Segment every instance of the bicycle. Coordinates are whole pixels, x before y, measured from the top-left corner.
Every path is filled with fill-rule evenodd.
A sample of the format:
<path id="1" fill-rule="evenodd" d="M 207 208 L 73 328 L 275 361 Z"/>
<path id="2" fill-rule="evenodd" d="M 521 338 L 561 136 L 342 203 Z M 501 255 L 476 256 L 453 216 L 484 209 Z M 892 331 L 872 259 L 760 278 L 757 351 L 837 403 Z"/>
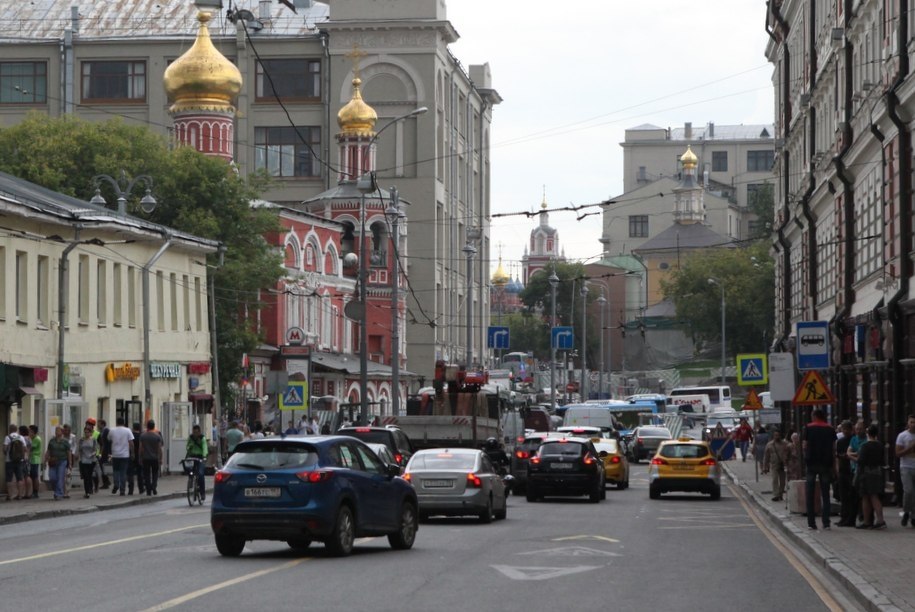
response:
<path id="1" fill-rule="evenodd" d="M 187 498 L 189 506 L 193 507 L 195 502 L 201 505 L 204 503 L 205 490 L 198 486 L 198 465 L 202 463 L 202 459 L 194 457 L 189 457 L 181 460 L 181 465 L 184 472 L 188 477 L 187 486 Z"/>

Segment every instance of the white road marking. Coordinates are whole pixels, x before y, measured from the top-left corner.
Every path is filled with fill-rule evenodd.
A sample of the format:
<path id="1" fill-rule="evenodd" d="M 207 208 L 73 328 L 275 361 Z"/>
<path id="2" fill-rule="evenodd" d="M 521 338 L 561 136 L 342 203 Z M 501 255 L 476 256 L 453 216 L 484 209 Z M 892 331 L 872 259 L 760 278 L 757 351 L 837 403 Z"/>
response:
<path id="1" fill-rule="evenodd" d="M 534 567 L 516 566 L 492 565 L 492 567 L 502 573 L 509 578 L 515 580 L 543 580 L 600 569 L 603 566 L 584 566 L 562 567 Z"/>
<path id="2" fill-rule="evenodd" d="M 619 540 L 612 538 L 604 536 L 594 535 L 576 535 L 574 536 L 567 536 L 563 537 L 555 538 L 551 541 L 585 540 L 592 539 L 612 543 L 619 543 Z"/>
<path id="3" fill-rule="evenodd" d="M 603 556 L 618 557 L 623 555 L 613 552 L 600 550 L 582 546 L 572 546 L 570 547 L 564 547 L 534 551 L 529 551 L 517 553 L 519 555 L 534 555 L 571 557 L 584 556 Z"/>

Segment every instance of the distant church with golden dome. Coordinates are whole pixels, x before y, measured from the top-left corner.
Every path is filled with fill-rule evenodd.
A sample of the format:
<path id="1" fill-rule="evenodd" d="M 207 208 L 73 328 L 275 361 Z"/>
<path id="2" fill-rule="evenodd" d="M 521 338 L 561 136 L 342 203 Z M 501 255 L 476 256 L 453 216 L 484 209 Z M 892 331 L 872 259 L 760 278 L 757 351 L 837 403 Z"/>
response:
<path id="1" fill-rule="evenodd" d="M 566 262 L 564 251 L 560 251 L 558 231 L 549 224 L 549 216 L 545 192 L 540 206 L 541 210 L 538 214 L 539 222 L 538 226 L 531 230 L 529 242 L 521 259 L 522 273 L 522 281 L 526 285 L 534 274 L 548 267 L 551 262 L 556 261 Z"/>

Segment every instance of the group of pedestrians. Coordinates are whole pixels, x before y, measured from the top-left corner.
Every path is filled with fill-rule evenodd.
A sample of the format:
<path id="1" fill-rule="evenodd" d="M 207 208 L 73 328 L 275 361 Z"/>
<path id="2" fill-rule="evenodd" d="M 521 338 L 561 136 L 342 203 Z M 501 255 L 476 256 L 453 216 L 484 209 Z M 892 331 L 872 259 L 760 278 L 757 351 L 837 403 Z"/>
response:
<path id="1" fill-rule="evenodd" d="M 38 428 L 34 424 L 28 427 L 22 426 L 10 425 L 3 443 L 7 492 L 7 501 L 40 497 L 38 493 L 42 460 L 42 440 L 38 435 Z"/>

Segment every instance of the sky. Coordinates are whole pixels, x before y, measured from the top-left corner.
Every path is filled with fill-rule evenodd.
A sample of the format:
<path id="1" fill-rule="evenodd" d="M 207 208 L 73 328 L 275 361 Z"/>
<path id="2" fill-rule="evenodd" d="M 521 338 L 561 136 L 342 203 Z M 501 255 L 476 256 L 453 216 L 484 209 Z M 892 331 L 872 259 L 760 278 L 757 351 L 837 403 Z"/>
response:
<path id="1" fill-rule="evenodd" d="M 489 62 L 494 86 L 504 101 L 493 109 L 491 148 L 491 198 L 493 215 L 537 211 L 545 197 L 549 208 L 597 203 L 621 194 L 624 130 L 646 123 L 673 129 L 691 121 L 694 126 L 774 123 L 772 67 L 766 60 L 765 2 L 761 0 L 701 0 L 690 2 L 663 0 L 576 0 L 572 2 L 547 2 L 543 0 L 448 0 L 446 15 L 461 37 L 450 49 L 464 66 Z M 569 260 L 588 260 L 600 258 L 601 215 L 592 215 L 577 221 L 578 212 L 550 212 L 550 224 L 559 231 L 560 246 Z M 520 277 L 520 261 L 537 218 L 513 216 L 492 219 L 492 272 L 497 265 L 500 245 L 504 267 Z"/>

